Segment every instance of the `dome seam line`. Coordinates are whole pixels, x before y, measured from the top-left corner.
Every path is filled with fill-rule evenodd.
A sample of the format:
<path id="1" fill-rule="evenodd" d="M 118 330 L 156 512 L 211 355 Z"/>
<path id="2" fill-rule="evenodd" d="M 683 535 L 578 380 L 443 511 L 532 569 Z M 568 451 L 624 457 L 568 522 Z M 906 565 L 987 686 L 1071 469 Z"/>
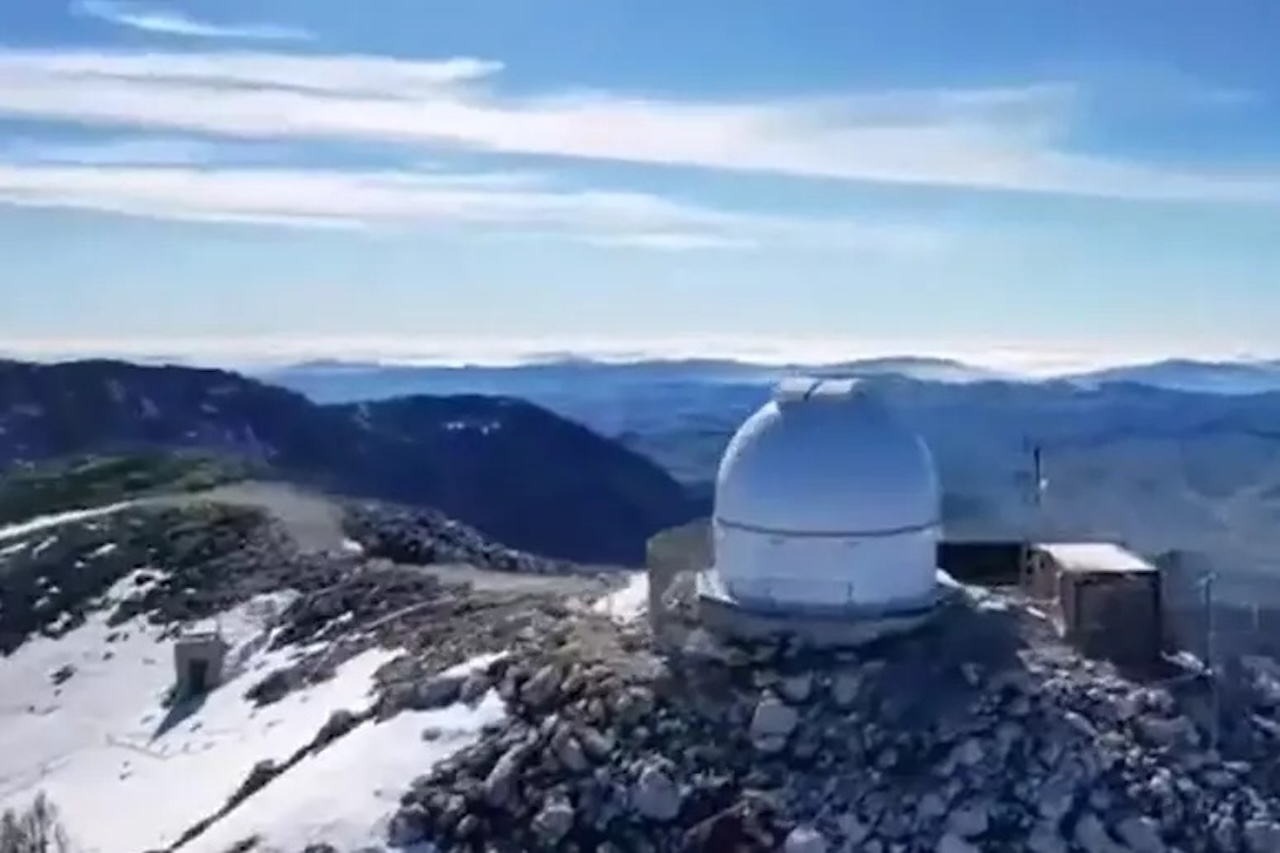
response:
<path id="1" fill-rule="evenodd" d="M 928 531 L 941 526 L 941 519 L 936 519 L 925 522 L 897 527 L 866 530 L 830 530 L 804 531 L 775 528 L 733 521 L 716 515 L 713 520 L 718 525 L 735 530 L 766 535 L 773 535 L 791 538 L 889 538 L 911 533 Z"/>

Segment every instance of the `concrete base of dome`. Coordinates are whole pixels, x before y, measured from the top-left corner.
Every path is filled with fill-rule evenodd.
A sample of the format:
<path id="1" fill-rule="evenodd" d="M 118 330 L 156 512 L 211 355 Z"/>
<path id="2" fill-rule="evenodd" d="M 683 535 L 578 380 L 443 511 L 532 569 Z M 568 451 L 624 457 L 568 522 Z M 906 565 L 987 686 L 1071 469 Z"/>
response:
<path id="1" fill-rule="evenodd" d="M 831 649 L 855 647 L 918 629 L 930 620 L 956 590 L 941 583 L 927 595 L 915 600 L 896 602 L 891 606 L 872 607 L 846 605 L 785 607 L 769 602 L 749 602 L 738 599 L 727 589 L 716 571 L 708 568 L 697 575 L 696 587 L 698 620 L 702 627 L 715 634 L 742 641 L 757 642 L 786 637 L 814 649 Z"/>

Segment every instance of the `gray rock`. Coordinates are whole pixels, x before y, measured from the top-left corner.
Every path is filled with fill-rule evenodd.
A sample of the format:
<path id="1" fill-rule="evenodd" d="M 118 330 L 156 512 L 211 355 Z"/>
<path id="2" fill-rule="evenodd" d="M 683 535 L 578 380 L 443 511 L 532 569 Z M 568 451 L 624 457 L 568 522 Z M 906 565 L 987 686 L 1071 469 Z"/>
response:
<path id="1" fill-rule="evenodd" d="M 492 677 L 484 670 L 478 670 L 466 676 L 461 685 L 459 692 L 459 699 L 468 704 L 473 704 L 479 701 L 492 686 L 493 682 Z"/>
<path id="2" fill-rule="evenodd" d="M 787 836 L 784 843 L 784 853 L 826 853 L 828 846 L 823 835 L 811 827 L 802 825 L 795 828 Z"/>
<path id="3" fill-rule="evenodd" d="M 1058 831 L 1055 822 L 1044 821 L 1036 825 L 1028 836 L 1026 844 L 1028 853 L 1068 853 L 1069 847 L 1067 842 Z"/>
<path id="4" fill-rule="evenodd" d="M 949 814 L 947 820 L 947 829 L 952 833 L 966 839 L 971 839 L 982 835 L 987 832 L 990 824 L 990 808 L 986 802 L 976 802 L 965 805 Z"/>
<path id="5" fill-rule="evenodd" d="M 831 682 L 831 692 L 832 700 L 837 707 L 844 709 L 851 707 L 857 699 L 860 691 L 861 681 L 857 673 L 847 672 L 838 672 Z"/>
<path id="6" fill-rule="evenodd" d="M 421 843 L 426 837 L 426 819 L 421 807 L 415 804 L 411 804 L 397 811 L 390 821 L 387 830 L 387 842 L 394 848 L 406 848 Z"/>
<path id="7" fill-rule="evenodd" d="M 584 753 L 590 760 L 598 762 L 606 760 L 610 755 L 615 747 L 614 739 L 592 727 L 588 726 L 582 728 L 577 734 L 578 740 L 582 747 Z"/>
<path id="8" fill-rule="evenodd" d="M 1246 822 L 1243 830 L 1245 842 L 1249 853 L 1273 853 L 1280 850 L 1280 823 L 1270 820 L 1255 819 Z"/>
<path id="9" fill-rule="evenodd" d="M 766 694 L 757 704 L 751 720 L 749 734 L 754 746 L 764 752 L 771 753 L 783 751 L 789 738 L 796 728 L 799 718 L 797 712 L 773 694 Z"/>
<path id="10" fill-rule="evenodd" d="M 452 704 L 458 700 L 464 678 L 460 676 L 438 676 L 415 684 L 409 700 L 413 709 L 420 710 L 428 710 L 447 706 Z"/>
<path id="11" fill-rule="evenodd" d="M 1144 716 L 1137 719 L 1137 727 L 1149 741 L 1161 747 L 1168 748 L 1195 744 L 1199 738 L 1194 723 L 1185 717 L 1162 718 L 1158 717 Z"/>
<path id="12" fill-rule="evenodd" d="M 870 834 L 870 828 L 859 819 L 855 814 L 845 813 L 836 818 L 836 824 L 843 839 L 848 845 L 857 845 L 863 842 Z"/>
<path id="13" fill-rule="evenodd" d="M 534 818 L 533 827 L 535 833 L 544 845 L 554 846 L 563 840 L 574 827 L 576 817 L 574 809 L 568 799 L 562 796 L 552 796 Z"/>
<path id="14" fill-rule="evenodd" d="M 634 810 L 644 817 L 654 821 L 665 822 L 673 820 L 678 816 L 682 806 L 682 799 L 679 787 L 665 770 L 655 762 L 643 767 L 632 790 L 631 800 Z"/>
<path id="15" fill-rule="evenodd" d="M 809 699 L 813 691 L 813 673 L 805 672 L 783 678 L 779 686 L 780 692 L 787 701 L 794 703 L 804 703 Z"/>
<path id="16" fill-rule="evenodd" d="M 1087 853 L 1123 853 L 1123 848 L 1112 839 L 1108 833 L 1105 826 L 1097 816 L 1090 812 L 1085 812 L 1076 821 L 1073 833 L 1073 839 L 1076 845 Z"/>
<path id="17" fill-rule="evenodd" d="M 1164 853 L 1167 849 L 1161 836 L 1158 822 L 1149 817 L 1145 816 L 1131 816 L 1121 821 L 1116 827 L 1116 833 L 1119 838 L 1128 848 L 1136 853 Z"/>
<path id="18" fill-rule="evenodd" d="M 963 838 L 953 833 L 947 833 L 940 838 L 935 848 L 936 853 L 982 853 L 980 848 L 972 844 Z"/>
<path id="19" fill-rule="evenodd" d="M 483 784 L 485 799 L 494 808 L 506 808 L 511 806 L 515 798 L 520 769 L 527 756 L 527 749 L 522 745 L 515 745 L 502 754 L 485 779 Z"/>
<path id="20" fill-rule="evenodd" d="M 559 690 L 561 683 L 561 674 L 559 668 L 552 664 L 547 664 L 540 668 L 520 689 L 520 699 L 533 708 L 542 708 L 549 704 L 551 700 Z"/>
<path id="21" fill-rule="evenodd" d="M 962 766 L 971 767 L 981 763 L 985 754 L 982 743 L 977 738 L 970 738 L 955 748 L 954 757 L 955 761 Z"/>
<path id="22" fill-rule="evenodd" d="M 938 791 L 928 791 L 919 801 L 916 808 L 917 818 L 925 822 L 931 822 L 945 815 L 948 810 L 948 804 Z"/>

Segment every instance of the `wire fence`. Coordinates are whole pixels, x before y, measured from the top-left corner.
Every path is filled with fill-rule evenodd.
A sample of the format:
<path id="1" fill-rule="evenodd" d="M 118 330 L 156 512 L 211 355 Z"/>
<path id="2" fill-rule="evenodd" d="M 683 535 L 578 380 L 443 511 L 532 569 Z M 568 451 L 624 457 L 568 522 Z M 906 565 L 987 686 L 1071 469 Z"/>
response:
<path id="1" fill-rule="evenodd" d="M 1175 561 L 1163 567 L 1162 592 L 1166 651 L 1184 653 L 1218 671 L 1245 657 L 1280 658 L 1280 565 L 1272 573 L 1261 569 L 1235 570 L 1180 564 Z"/>

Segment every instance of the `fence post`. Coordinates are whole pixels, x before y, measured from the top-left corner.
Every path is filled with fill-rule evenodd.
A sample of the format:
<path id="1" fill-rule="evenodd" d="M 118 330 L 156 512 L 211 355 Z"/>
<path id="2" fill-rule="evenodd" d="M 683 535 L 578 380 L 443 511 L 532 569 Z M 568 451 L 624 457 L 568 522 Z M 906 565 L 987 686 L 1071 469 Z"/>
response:
<path id="1" fill-rule="evenodd" d="M 1220 722 L 1219 669 L 1217 665 L 1216 624 L 1214 609 L 1213 586 L 1215 578 L 1214 572 L 1207 571 L 1203 581 L 1205 612 L 1205 664 L 1209 679 L 1210 701 L 1210 745 L 1215 751 L 1218 747 Z"/>

